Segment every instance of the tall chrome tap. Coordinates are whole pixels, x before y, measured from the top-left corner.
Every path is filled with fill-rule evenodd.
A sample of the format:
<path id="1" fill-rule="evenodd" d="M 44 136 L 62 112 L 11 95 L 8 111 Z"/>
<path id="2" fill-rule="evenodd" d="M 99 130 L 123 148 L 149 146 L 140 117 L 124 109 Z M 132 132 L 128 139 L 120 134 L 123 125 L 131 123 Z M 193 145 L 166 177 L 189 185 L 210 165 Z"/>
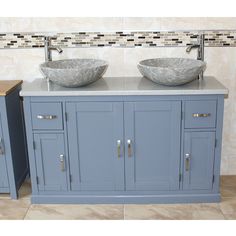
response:
<path id="1" fill-rule="evenodd" d="M 63 51 L 60 47 L 56 47 L 51 45 L 51 41 L 52 37 L 50 36 L 45 36 L 44 39 L 45 56 L 45 60 L 46 62 L 51 61 L 52 61 L 52 50 L 56 50 L 58 53 L 62 53 Z"/>
<path id="2" fill-rule="evenodd" d="M 195 43 L 191 45 L 190 45 L 186 48 L 186 52 L 189 53 L 190 53 L 192 49 L 196 48 L 197 50 L 197 60 L 201 60 L 204 61 L 204 46 L 205 36 L 204 34 L 200 34 L 198 35 L 198 39 L 197 43 Z M 201 74 L 199 76 L 200 79 L 203 79 L 203 72 L 201 72 Z"/>

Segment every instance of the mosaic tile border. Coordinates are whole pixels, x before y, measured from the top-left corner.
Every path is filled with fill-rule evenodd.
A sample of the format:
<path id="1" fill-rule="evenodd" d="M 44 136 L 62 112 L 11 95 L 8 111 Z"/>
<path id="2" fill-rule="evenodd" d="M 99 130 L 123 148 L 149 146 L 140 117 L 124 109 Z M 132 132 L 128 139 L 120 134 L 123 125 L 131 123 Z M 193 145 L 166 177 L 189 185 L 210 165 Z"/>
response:
<path id="1" fill-rule="evenodd" d="M 65 48 L 72 48 L 103 47 L 127 48 L 140 47 L 185 47 L 197 41 L 197 36 L 200 32 L 205 34 L 205 47 L 236 47 L 236 31 L 226 30 L 212 30 L 210 31 L 134 31 L 104 32 L 87 32 L 57 33 L 53 36 L 52 43 L 53 45 Z M 32 48 L 39 48 L 44 47 L 44 40 L 43 42 L 44 34 L 42 33 L 0 33 L 0 49 L 9 49 Z"/>

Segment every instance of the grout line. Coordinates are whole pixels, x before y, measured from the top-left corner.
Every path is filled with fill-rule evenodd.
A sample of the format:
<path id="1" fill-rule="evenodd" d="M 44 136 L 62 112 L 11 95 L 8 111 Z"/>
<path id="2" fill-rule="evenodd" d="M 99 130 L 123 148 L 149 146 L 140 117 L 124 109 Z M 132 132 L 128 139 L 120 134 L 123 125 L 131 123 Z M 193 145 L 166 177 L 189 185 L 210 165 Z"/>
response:
<path id="1" fill-rule="evenodd" d="M 26 217 L 28 213 L 30 208 L 31 208 L 31 202 L 23 218 L 23 220 L 25 220 L 25 216 Z"/>

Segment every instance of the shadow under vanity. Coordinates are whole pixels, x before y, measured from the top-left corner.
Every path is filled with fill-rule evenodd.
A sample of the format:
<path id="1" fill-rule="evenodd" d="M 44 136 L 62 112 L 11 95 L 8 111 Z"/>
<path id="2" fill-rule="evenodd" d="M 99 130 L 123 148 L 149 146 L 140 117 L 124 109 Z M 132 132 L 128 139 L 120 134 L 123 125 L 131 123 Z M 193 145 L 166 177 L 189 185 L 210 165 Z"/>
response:
<path id="1" fill-rule="evenodd" d="M 199 202 L 215 202 L 220 201 L 219 183 L 224 103 L 224 97 L 228 94 L 228 90 L 213 77 L 206 77 L 181 86 L 169 87 L 156 84 L 151 81 L 141 77 L 102 78 L 96 82 L 85 87 L 75 88 L 65 88 L 42 79 L 38 79 L 30 83 L 24 83 L 20 94 L 23 98 L 32 186 L 32 203 L 176 203 Z"/>

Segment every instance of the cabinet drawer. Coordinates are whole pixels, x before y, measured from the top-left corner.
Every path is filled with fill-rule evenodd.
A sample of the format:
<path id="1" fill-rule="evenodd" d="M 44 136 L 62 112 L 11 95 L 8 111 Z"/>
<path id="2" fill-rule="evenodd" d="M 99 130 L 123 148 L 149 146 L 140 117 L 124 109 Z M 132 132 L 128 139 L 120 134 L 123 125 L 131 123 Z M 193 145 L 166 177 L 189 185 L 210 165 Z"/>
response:
<path id="1" fill-rule="evenodd" d="M 186 101 L 185 104 L 185 128 L 215 128 L 216 124 L 216 101 L 214 100 L 204 100 L 200 101 Z"/>
<path id="2" fill-rule="evenodd" d="M 58 130 L 63 129 L 62 109 L 62 104 L 59 102 L 44 103 L 40 102 L 34 102 L 36 103 L 31 103 L 32 119 L 32 123 L 33 129 L 37 129 L 38 131 L 39 129 L 46 130 L 44 129 L 51 130 Z"/>

